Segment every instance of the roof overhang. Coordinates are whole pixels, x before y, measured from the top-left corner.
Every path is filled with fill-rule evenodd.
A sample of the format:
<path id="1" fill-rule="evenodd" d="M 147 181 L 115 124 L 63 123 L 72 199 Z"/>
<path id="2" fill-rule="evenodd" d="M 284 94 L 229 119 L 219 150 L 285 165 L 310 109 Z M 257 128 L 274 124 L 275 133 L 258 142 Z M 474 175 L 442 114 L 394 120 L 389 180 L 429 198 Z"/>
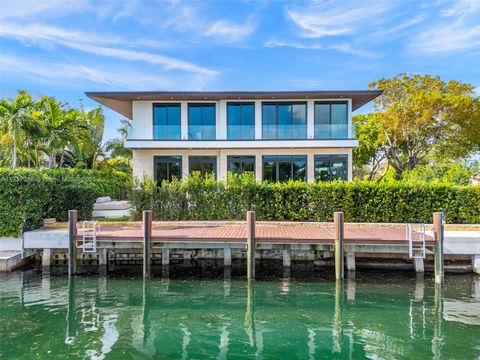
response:
<path id="1" fill-rule="evenodd" d="M 359 90 L 355 91 L 229 91 L 207 92 L 172 92 L 168 91 L 152 92 L 85 92 L 88 97 L 109 108 L 125 116 L 132 120 L 132 101 L 208 101 L 231 100 L 258 100 L 317 99 L 352 99 L 352 110 L 354 111 L 382 94 L 382 90 Z"/>

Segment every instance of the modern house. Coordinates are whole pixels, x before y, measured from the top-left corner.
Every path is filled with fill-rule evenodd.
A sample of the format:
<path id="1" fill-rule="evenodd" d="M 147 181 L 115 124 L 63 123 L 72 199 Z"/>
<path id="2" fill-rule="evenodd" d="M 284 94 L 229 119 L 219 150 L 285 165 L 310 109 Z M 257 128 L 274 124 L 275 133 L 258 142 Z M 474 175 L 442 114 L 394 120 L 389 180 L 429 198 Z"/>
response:
<path id="1" fill-rule="evenodd" d="M 337 179 L 352 180 L 352 149 L 358 145 L 352 125 L 352 112 L 380 95 L 382 91 L 277 91 L 271 92 L 86 92 L 87 96 L 132 120 L 132 126 L 126 145 L 133 150 L 133 173 L 136 178 L 153 177 L 159 180 L 185 177 L 189 172 L 214 173 L 218 180 L 225 178 L 228 171 L 235 173 L 253 170 L 258 180 L 283 181 L 290 179 L 300 179 L 310 182 Z"/>

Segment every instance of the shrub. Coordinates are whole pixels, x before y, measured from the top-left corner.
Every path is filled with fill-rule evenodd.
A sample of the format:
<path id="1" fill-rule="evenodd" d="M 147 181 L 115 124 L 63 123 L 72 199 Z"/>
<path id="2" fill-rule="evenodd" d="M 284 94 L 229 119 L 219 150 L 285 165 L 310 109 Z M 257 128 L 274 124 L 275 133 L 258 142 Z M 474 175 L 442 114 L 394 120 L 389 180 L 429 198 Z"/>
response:
<path id="1" fill-rule="evenodd" d="M 160 186 L 149 180 L 137 184 L 130 197 L 134 211 L 134 217 L 141 220 L 142 210 L 152 209 L 156 220 L 244 220 L 246 210 L 255 210 L 258 220 L 327 221 L 332 221 L 334 211 L 343 211 L 347 222 L 421 222 L 428 223 L 432 221 L 432 213 L 443 209 L 447 210 L 447 221 L 455 223 L 480 223 L 480 186 L 459 186 L 443 183 L 411 182 L 390 181 L 386 182 L 343 182 L 339 181 L 308 184 L 304 182 L 294 181 L 283 183 L 256 182 L 253 174 L 228 175 L 226 182 L 216 182 L 212 176 L 202 177 L 196 173 L 180 181 L 165 182 Z"/>
<path id="2" fill-rule="evenodd" d="M 22 228 L 31 229 L 39 226 L 44 218 L 54 217 L 61 221 L 67 220 L 67 210 L 77 208 L 79 219 L 90 219 L 95 199 L 100 196 L 118 197 L 121 187 L 126 188 L 130 186 L 130 177 L 121 173 L 90 170 L 66 169 L 43 170 L 36 172 L 32 169 L 0 169 L 0 236 L 19 236 Z"/>

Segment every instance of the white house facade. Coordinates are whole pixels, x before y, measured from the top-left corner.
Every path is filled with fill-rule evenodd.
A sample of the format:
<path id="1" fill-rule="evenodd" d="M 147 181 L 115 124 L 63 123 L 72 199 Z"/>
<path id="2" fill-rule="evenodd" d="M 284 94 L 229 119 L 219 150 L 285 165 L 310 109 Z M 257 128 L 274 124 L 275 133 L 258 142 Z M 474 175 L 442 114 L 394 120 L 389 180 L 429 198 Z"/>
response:
<path id="1" fill-rule="evenodd" d="M 133 150 L 133 174 L 138 178 L 151 177 L 159 181 L 185 177 L 189 172 L 213 173 L 218 180 L 225 178 L 228 172 L 239 173 L 250 171 L 255 173 L 257 180 L 284 181 L 295 179 L 309 181 L 327 181 L 335 179 L 352 180 L 352 149 L 358 145 L 352 125 L 352 112 L 380 95 L 381 91 L 360 91 L 210 92 L 87 92 L 87 96 L 129 118 L 132 122 L 126 146 Z"/>

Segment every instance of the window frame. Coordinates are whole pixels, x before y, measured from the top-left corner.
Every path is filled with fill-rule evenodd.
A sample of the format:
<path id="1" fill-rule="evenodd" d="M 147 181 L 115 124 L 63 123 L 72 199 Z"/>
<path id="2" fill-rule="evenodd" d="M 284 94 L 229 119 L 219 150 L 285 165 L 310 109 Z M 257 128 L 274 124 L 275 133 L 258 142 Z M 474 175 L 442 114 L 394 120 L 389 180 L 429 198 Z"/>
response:
<path id="1" fill-rule="evenodd" d="M 171 102 L 173 103 L 165 102 L 156 102 L 152 103 L 152 139 L 157 140 L 177 140 L 181 139 L 181 116 L 182 118 L 181 111 L 181 103 L 177 102 Z M 155 137 L 155 126 L 167 126 L 169 125 L 168 118 L 168 107 L 178 107 L 179 113 L 178 124 L 174 124 L 179 127 L 179 130 L 178 137 L 170 138 Z M 167 108 L 166 115 L 166 119 L 167 123 L 165 124 L 160 124 L 156 125 L 155 122 L 155 108 L 160 108 L 158 107 L 163 107 Z"/>
<path id="2" fill-rule="evenodd" d="M 262 135 L 262 139 L 267 140 L 304 140 L 308 138 L 308 101 L 263 101 L 261 104 L 261 117 Z M 293 105 L 305 105 L 304 118 L 304 124 L 302 124 L 305 129 L 305 137 L 296 138 L 280 138 L 278 135 L 279 118 L 279 114 L 278 107 L 282 105 L 290 105 L 292 108 L 290 112 L 290 126 L 294 126 L 293 117 Z M 266 138 L 265 135 L 264 122 L 265 124 L 264 109 L 264 105 L 275 105 L 275 123 L 272 125 L 275 125 L 277 129 L 275 138 Z"/>
<path id="3" fill-rule="evenodd" d="M 308 155 L 262 155 L 262 181 L 270 181 L 265 179 L 265 172 L 264 170 L 266 162 L 274 162 L 275 170 L 275 182 L 279 182 L 279 162 L 290 162 L 290 176 L 289 180 L 295 180 L 293 176 L 294 172 L 294 164 L 295 160 L 303 160 L 305 163 L 305 174 L 304 179 L 295 179 L 302 181 L 307 181 L 308 173 Z"/>
<path id="4" fill-rule="evenodd" d="M 217 175 L 217 156 L 211 155 L 213 156 L 207 155 L 205 156 L 199 155 L 188 156 L 189 168 L 189 173 L 190 175 L 193 171 L 191 170 L 192 164 L 197 163 L 202 163 L 202 165 L 201 176 L 205 176 L 204 170 L 203 167 L 203 163 L 205 162 L 209 163 L 212 162 L 214 167 L 213 172 L 214 177 L 215 176 L 216 179 Z"/>
<path id="5" fill-rule="evenodd" d="M 172 181 L 168 179 L 171 177 L 169 176 L 170 172 L 170 163 L 177 163 L 179 168 L 179 173 L 180 177 L 177 179 L 181 180 L 182 178 L 182 156 L 180 155 L 157 155 L 153 157 L 154 167 L 154 178 L 156 182 L 157 180 L 157 185 L 161 186 L 161 183 L 164 181 L 160 182 L 159 182 L 157 178 L 157 174 L 158 164 L 161 163 L 166 163 L 167 165 L 167 181 Z M 176 160 L 177 161 L 172 161 L 172 160 Z"/>
<path id="6" fill-rule="evenodd" d="M 325 181 L 332 181 L 337 180 L 348 181 L 348 167 L 349 155 L 347 154 L 327 154 L 323 155 L 319 154 L 320 155 L 314 155 L 314 181 L 317 182 L 321 182 L 325 180 L 316 179 L 315 173 L 316 167 L 316 163 L 322 161 L 328 161 L 329 165 L 328 170 L 328 175 L 329 179 Z M 334 161 L 339 162 L 340 158 L 345 164 L 345 168 L 346 170 L 345 174 L 345 178 L 341 179 L 333 179 L 332 174 L 332 165 Z"/>
<path id="7" fill-rule="evenodd" d="M 243 164 L 246 163 L 252 163 L 253 165 L 253 172 L 255 175 L 256 171 L 256 156 L 254 155 L 227 155 L 227 172 L 232 172 L 233 175 L 233 173 L 230 169 L 230 163 L 235 160 L 241 163 L 241 171 L 237 174 L 241 174 L 244 172 L 243 168 Z M 252 160 L 253 158 L 253 161 L 249 161 Z"/>
<path id="8" fill-rule="evenodd" d="M 230 101 L 226 102 L 226 116 L 227 136 L 227 140 L 254 140 L 255 138 L 255 127 L 256 123 L 255 118 L 256 105 L 255 102 L 251 101 L 252 102 L 246 101 L 239 101 L 237 102 L 233 101 Z M 229 105 L 240 106 L 240 120 L 242 120 L 242 107 L 245 106 L 253 106 L 253 137 L 238 138 L 234 138 L 230 137 L 229 124 Z M 244 125 L 243 123 L 240 125 Z"/>
<path id="9" fill-rule="evenodd" d="M 334 100 L 330 101 L 326 100 L 320 100 L 318 101 L 314 101 L 314 117 L 313 121 L 314 131 L 314 139 L 348 139 L 349 114 L 349 101 L 345 100 Z M 332 124 L 332 105 L 346 105 L 346 118 L 345 125 L 347 128 L 347 133 L 345 137 L 337 138 L 333 138 L 331 134 L 332 134 L 332 130 L 331 126 L 336 124 Z M 328 116 L 328 123 L 324 124 L 319 123 L 317 124 L 317 109 L 316 105 L 329 105 Z M 329 131 L 329 135 L 327 138 L 326 136 L 318 137 L 316 134 L 316 126 L 319 125 L 330 125 Z"/>
<path id="10" fill-rule="evenodd" d="M 188 140 L 193 141 L 208 141 L 217 140 L 217 104 L 214 102 L 188 102 L 187 105 L 187 130 Z M 197 139 L 191 138 L 190 133 L 191 135 L 190 129 L 191 123 L 190 108 L 194 108 L 196 107 L 202 109 L 201 121 L 201 125 L 191 125 L 194 126 L 214 126 L 214 134 L 213 138 L 205 139 Z M 214 125 L 207 124 L 203 124 L 203 107 L 213 107 L 214 121 Z"/>

